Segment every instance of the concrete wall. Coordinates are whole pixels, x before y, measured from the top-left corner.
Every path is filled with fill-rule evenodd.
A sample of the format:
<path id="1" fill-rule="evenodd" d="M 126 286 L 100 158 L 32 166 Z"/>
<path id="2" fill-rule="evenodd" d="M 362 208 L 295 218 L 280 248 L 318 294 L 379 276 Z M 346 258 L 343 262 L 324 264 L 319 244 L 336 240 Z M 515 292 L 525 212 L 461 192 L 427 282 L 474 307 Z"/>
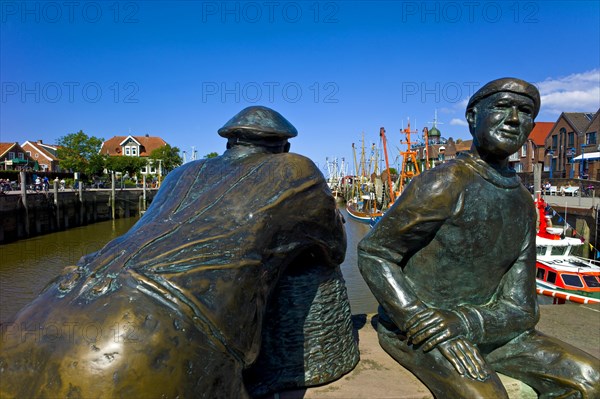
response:
<path id="1" fill-rule="evenodd" d="M 4 243 L 61 230 L 102 221 L 110 220 L 112 216 L 111 199 L 111 190 L 95 190 L 83 191 L 81 201 L 77 191 L 58 191 L 57 202 L 53 190 L 47 193 L 28 193 L 25 201 L 20 193 L 13 192 L 9 194 L 0 195 L 0 243 Z M 141 189 L 116 190 L 115 201 L 115 218 L 122 218 L 139 215 L 143 193 Z M 146 190 L 147 206 L 155 196 L 156 190 Z"/>

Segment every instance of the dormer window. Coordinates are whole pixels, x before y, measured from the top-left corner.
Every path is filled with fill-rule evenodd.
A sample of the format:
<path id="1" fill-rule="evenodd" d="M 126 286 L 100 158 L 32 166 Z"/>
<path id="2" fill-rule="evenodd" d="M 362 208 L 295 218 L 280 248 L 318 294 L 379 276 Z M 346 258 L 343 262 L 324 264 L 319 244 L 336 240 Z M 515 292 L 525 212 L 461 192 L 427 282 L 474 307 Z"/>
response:
<path id="1" fill-rule="evenodd" d="M 133 136 L 129 136 L 119 144 L 123 151 L 123 155 L 128 156 L 136 156 L 136 157 L 140 156 L 140 149 L 141 143 L 136 140 Z"/>
<path id="2" fill-rule="evenodd" d="M 128 144 L 128 146 L 124 146 L 124 155 L 127 156 L 138 156 L 138 147 L 134 145 L 129 146 Z"/>

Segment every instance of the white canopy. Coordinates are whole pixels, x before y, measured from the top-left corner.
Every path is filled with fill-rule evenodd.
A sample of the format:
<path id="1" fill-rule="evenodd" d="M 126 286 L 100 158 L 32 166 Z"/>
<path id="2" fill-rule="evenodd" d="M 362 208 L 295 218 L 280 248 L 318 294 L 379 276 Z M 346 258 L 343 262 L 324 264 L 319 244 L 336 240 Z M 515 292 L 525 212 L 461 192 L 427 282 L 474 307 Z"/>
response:
<path id="1" fill-rule="evenodd" d="M 580 155 L 574 158 L 573 159 L 574 162 L 577 162 L 582 160 L 583 157 L 584 160 L 595 160 L 600 159 L 600 152 L 589 152 L 591 153 L 586 153 L 582 155 Z"/>

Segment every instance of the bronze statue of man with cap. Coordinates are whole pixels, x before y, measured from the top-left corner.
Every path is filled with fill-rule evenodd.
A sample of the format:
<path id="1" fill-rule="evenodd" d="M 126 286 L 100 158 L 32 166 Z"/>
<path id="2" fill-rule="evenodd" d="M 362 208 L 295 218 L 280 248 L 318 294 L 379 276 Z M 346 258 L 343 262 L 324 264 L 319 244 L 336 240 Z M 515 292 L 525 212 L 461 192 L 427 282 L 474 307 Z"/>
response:
<path id="1" fill-rule="evenodd" d="M 228 139 L 227 150 L 219 157 L 187 163 L 169 174 L 147 212 L 131 230 L 69 268 L 34 301 L 18 313 L 13 322 L 3 326 L 0 348 L 0 396 L 8 398 L 60 397 L 201 398 L 245 398 L 284 389 L 302 387 L 330 382 L 352 369 L 358 361 L 358 351 L 352 333 L 349 305 L 339 267 L 344 258 L 346 242 L 342 218 L 321 173 L 309 159 L 289 152 L 289 140 L 298 132 L 282 115 L 266 107 L 248 107 L 231 119 L 218 133 Z M 321 347 L 319 353 L 306 353 L 305 347 Z"/>
<path id="2" fill-rule="evenodd" d="M 600 375 L 598 359 L 565 343 L 542 334 L 534 329 L 539 317 L 535 286 L 535 211 L 530 193 L 524 188 L 515 172 L 508 165 L 508 158 L 526 142 L 540 107 L 539 91 L 532 85 L 516 78 L 502 78 L 486 84 L 471 97 L 465 114 L 474 140 L 470 151 L 413 179 L 397 201 L 359 245 L 359 269 L 379 302 L 378 336 L 381 346 L 395 359 L 422 380 L 437 398 L 508 398 L 496 371 L 526 382 L 544 398 L 600 398 Z"/>

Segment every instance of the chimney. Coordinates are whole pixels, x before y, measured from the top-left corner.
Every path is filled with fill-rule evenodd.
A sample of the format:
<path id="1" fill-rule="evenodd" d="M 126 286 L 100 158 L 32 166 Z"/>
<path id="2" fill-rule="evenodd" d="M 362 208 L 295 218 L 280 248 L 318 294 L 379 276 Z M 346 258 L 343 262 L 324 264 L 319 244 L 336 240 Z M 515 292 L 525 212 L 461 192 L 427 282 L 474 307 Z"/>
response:
<path id="1" fill-rule="evenodd" d="M 43 144 L 43 142 L 40 138 L 37 142 L 39 144 Z"/>

